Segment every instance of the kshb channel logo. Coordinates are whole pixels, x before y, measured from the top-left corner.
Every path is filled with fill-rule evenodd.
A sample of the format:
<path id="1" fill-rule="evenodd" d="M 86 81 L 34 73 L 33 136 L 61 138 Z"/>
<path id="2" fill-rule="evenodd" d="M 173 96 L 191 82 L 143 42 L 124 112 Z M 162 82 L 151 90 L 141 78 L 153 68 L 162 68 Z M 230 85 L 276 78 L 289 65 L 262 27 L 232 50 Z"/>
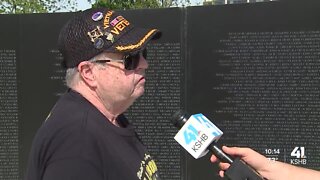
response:
<path id="1" fill-rule="evenodd" d="M 306 151 L 305 147 L 295 147 L 291 152 L 290 157 L 291 155 L 290 163 L 296 165 L 306 165 L 307 163 Z"/>
<path id="2" fill-rule="evenodd" d="M 211 142 L 216 141 L 223 135 L 222 131 L 213 124 L 210 120 L 206 118 L 203 114 L 199 113 L 199 114 L 192 115 L 180 130 L 175 137 L 176 141 L 182 146 L 196 159 L 203 156 L 208 152 L 207 148 L 210 144 Z"/>

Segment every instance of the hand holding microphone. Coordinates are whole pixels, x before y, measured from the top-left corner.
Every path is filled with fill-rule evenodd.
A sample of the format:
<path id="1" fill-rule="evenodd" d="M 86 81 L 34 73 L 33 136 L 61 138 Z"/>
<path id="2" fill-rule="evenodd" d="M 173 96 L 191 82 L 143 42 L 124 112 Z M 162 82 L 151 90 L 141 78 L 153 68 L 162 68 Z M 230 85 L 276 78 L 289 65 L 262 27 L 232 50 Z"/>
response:
<path id="1" fill-rule="evenodd" d="M 237 147 L 228 147 L 224 146 L 223 145 L 222 150 L 228 154 L 237 157 L 239 157 L 249 165 L 252 167 L 264 177 L 268 177 L 269 180 L 278 178 L 281 177 L 276 175 L 274 176 L 270 176 L 270 174 L 276 174 L 274 173 L 269 173 L 273 171 L 274 171 L 272 165 L 276 162 L 268 160 L 265 156 L 264 156 L 253 150 L 249 148 Z M 219 162 L 219 166 L 222 170 L 218 174 L 222 177 L 224 177 L 224 171 L 228 170 L 231 164 L 223 162 Z M 220 160 L 214 155 L 212 155 L 210 159 L 213 163 L 217 162 Z M 281 171 L 281 168 L 277 168 Z"/>
<path id="2" fill-rule="evenodd" d="M 184 111 L 180 110 L 175 113 L 172 118 L 172 122 L 179 130 L 174 139 L 195 158 L 198 159 L 206 154 L 210 151 L 222 162 L 232 164 L 228 168 L 224 174 L 231 180 L 262 180 L 263 178 L 255 171 L 239 158 L 237 158 L 234 160 L 225 154 L 221 149 L 216 146 L 216 143 L 219 139 L 222 136 L 223 132 L 201 113 L 190 116 Z"/>

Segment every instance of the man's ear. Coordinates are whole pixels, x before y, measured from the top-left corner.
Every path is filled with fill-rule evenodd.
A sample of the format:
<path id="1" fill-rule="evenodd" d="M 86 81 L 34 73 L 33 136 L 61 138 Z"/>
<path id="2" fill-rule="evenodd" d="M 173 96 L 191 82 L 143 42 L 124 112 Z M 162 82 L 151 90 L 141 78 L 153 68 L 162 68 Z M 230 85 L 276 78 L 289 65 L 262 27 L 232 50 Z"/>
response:
<path id="1" fill-rule="evenodd" d="M 87 61 L 84 61 L 82 62 L 77 66 L 80 76 L 85 83 L 89 86 L 92 87 L 96 87 L 96 77 L 94 73 L 94 65 L 91 63 Z"/>

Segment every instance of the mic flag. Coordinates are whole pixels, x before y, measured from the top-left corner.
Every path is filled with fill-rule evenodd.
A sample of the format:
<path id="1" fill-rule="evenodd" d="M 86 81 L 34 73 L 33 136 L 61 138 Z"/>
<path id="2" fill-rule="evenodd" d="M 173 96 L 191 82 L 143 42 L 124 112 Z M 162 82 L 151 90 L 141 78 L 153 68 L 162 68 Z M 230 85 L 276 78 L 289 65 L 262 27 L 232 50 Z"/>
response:
<path id="1" fill-rule="evenodd" d="M 197 159 L 207 154 L 209 150 L 208 151 L 208 147 L 213 141 L 217 142 L 222 135 L 224 133 L 216 126 L 206 117 L 202 114 L 200 113 L 198 114 L 191 115 L 189 119 L 185 121 L 183 126 L 183 123 L 181 128 L 174 138 L 181 146 L 185 149 L 196 159 Z"/>

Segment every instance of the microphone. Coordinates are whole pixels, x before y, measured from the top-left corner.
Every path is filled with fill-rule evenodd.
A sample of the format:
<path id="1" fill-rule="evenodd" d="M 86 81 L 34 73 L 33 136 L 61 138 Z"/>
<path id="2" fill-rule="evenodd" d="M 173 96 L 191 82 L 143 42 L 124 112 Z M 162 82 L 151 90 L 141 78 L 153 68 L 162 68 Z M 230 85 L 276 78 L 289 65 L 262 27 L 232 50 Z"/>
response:
<path id="1" fill-rule="evenodd" d="M 234 161 L 229 157 L 220 149 L 216 145 L 216 143 L 219 139 L 222 136 L 223 132 L 201 113 L 197 114 L 191 116 L 182 110 L 180 110 L 173 114 L 172 118 L 172 122 L 180 131 L 176 134 L 175 139 L 181 146 L 185 149 L 196 159 L 197 159 L 207 154 L 209 150 L 218 157 L 220 161 L 230 163 Z"/>
<path id="2" fill-rule="evenodd" d="M 232 180 L 261 180 L 264 178 L 239 158 L 237 158 L 234 160 L 223 152 L 216 144 L 220 137 L 222 136 L 223 132 L 217 127 L 207 118 L 201 113 L 192 115 L 191 116 L 186 112 L 182 110 L 179 110 L 172 115 L 172 122 L 174 126 L 180 129 L 174 138 L 176 141 L 196 159 L 202 157 L 208 153 L 209 151 L 213 153 L 221 162 L 225 162 L 231 164 L 231 165 L 225 173 L 228 178 Z"/>

